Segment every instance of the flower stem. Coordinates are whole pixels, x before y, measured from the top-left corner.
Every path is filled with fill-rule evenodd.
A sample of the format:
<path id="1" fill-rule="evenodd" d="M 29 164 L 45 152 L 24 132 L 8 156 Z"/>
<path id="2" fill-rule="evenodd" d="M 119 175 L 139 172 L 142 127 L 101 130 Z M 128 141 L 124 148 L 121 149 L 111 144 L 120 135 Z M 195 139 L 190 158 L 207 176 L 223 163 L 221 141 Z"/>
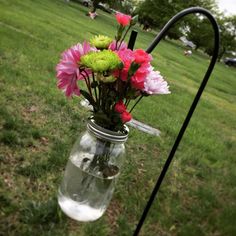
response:
<path id="1" fill-rule="evenodd" d="M 122 43 L 124 40 L 127 34 L 131 27 L 131 26 L 130 24 L 126 31 L 120 42 L 118 49 L 119 50 L 122 44 Z"/>
<path id="2" fill-rule="evenodd" d="M 81 74 L 84 79 L 86 83 L 86 85 L 87 87 L 92 100 L 96 103 L 96 101 L 94 99 L 93 94 L 91 89 L 91 85 L 88 73 L 84 70 L 83 70 Z M 85 72 L 86 76 L 82 73 Z"/>
<path id="3" fill-rule="evenodd" d="M 118 43 L 118 39 L 117 41 L 116 39 L 115 50 L 117 50 Z"/>
<path id="4" fill-rule="evenodd" d="M 96 100 L 96 103 L 98 103 L 97 89 L 95 85 L 94 89 L 95 96 Z M 95 79 L 93 71 L 92 73 L 93 83 L 95 84 Z"/>
<path id="5" fill-rule="evenodd" d="M 127 108 L 129 104 L 131 100 L 132 99 L 126 99 L 125 105 L 126 105 Z"/>
<path id="6" fill-rule="evenodd" d="M 98 103 L 100 109 L 101 106 L 101 86 L 99 83 L 98 88 Z"/>
<path id="7" fill-rule="evenodd" d="M 135 103 L 129 112 L 130 114 L 132 111 L 140 101 L 143 97 L 143 95 L 141 95 L 137 101 Z"/>

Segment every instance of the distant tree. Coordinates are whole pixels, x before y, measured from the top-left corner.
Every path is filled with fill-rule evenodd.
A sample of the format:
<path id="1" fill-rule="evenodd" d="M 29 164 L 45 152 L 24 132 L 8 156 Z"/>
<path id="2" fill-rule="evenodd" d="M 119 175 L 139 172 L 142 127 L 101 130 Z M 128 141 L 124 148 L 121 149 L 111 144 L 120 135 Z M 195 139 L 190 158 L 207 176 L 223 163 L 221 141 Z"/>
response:
<path id="1" fill-rule="evenodd" d="M 221 41 L 220 46 L 220 50 L 218 59 L 220 60 L 224 55 L 227 51 L 236 51 L 236 15 L 228 17 L 224 17 L 224 16 L 219 19 L 218 18 L 218 22 L 220 30 Z"/>
<path id="2" fill-rule="evenodd" d="M 156 0 L 147 0 L 140 4 L 136 11 L 139 15 L 139 19 L 142 21 L 146 21 L 152 26 L 154 26 L 160 28 L 164 25 L 173 13 L 173 10 L 168 1 Z"/>
<path id="3" fill-rule="evenodd" d="M 122 12 L 126 13 L 127 14 L 132 14 L 134 9 L 133 8 L 133 2 L 130 0 L 125 0 L 127 1 L 123 1 L 122 4 L 122 9 L 121 7 Z"/>
<path id="4" fill-rule="evenodd" d="M 91 11 L 92 13 L 96 12 L 97 9 L 99 5 L 99 3 L 105 3 L 110 5 L 114 2 L 111 0 L 92 0 L 92 7 Z M 116 2 L 120 2 L 122 0 L 118 1 L 114 1 Z"/>
<path id="5" fill-rule="evenodd" d="M 188 40 L 192 41 L 196 46 L 195 50 L 199 49 L 197 48 L 202 48 L 206 49 L 207 47 L 209 52 L 211 47 L 213 47 L 213 30 L 211 25 L 207 18 L 201 18 L 198 16 L 196 16 L 193 18 L 187 23 L 189 28 L 188 29 L 187 36 Z"/>
<path id="6" fill-rule="evenodd" d="M 99 4 L 101 1 L 99 0 L 93 0 L 92 3 L 92 7 L 91 12 L 94 13 L 95 13 L 97 9 Z"/>
<path id="7" fill-rule="evenodd" d="M 146 0 L 140 4 L 136 10 L 139 15 L 139 19 L 142 21 L 146 21 L 147 22 L 153 27 L 155 27 L 161 29 L 168 21 L 168 20 L 180 11 L 186 8 L 196 6 L 200 6 L 205 8 L 214 12 L 216 8 L 216 5 L 215 0 L 190 0 L 186 1 L 180 0 L 165 0 L 167 1 L 159 0 Z M 187 22 L 188 16 L 187 18 L 183 18 L 183 20 L 179 22 L 173 27 L 171 29 L 168 33 L 169 38 L 175 38 L 175 39 L 179 38 L 182 34 L 182 30 L 187 27 Z"/>
<path id="8" fill-rule="evenodd" d="M 196 17 L 195 18 L 188 22 L 189 29 L 187 33 L 187 38 L 192 41 L 193 41 L 196 46 L 196 51 L 199 47 L 200 48 L 206 53 L 210 56 L 212 55 L 213 51 L 213 35 L 214 35 L 212 27 L 208 20 L 209 19 Z M 220 47 L 218 59 L 219 60 L 222 58 L 226 51 L 235 51 L 236 49 L 236 16 L 232 16 L 228 17 L 221 15 L 217 17 L 217 21 L 219 26 L 220 34 Z"/>

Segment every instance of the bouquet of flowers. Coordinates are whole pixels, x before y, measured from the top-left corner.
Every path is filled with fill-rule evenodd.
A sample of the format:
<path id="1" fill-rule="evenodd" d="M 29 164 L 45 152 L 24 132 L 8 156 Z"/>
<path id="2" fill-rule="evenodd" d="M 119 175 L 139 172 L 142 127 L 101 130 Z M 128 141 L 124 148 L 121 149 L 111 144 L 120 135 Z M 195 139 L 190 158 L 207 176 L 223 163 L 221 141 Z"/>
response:
<path id="1" fill-rule="evenodd" d="M 152 56 L 142 49 L 130 50 L 124 40 L 128 32 L 137 20 L 137 17 L 133 17 L 120 13 L 116 13 L 116 19 L 118 23 L 117 32 L 114 40 L 108 36 L 100 35 L 95 36 L 88 42 L 78 43 L 62 53 L 61 59 L 56 68 L 58 83 L 58 87 L 63 91 L 68 98 L 74 95 L 78 96 L 83 95 L 93 107 L 93 118 L 97 124 L 107 129 L 114 131 L 122 131 L 123 125 L 132 119 L 131 112 L 140 100 L 145 96 L 156 94 L 170 94 L 168 83 L 163 78 L 159 71 L 155 71 L 151 64 Z M 81 89 L 78 84 L 81 82 L 84 83 L 86 89 Z M 131 107 L 129 107 L 131 100 L 134 100 Z"/>

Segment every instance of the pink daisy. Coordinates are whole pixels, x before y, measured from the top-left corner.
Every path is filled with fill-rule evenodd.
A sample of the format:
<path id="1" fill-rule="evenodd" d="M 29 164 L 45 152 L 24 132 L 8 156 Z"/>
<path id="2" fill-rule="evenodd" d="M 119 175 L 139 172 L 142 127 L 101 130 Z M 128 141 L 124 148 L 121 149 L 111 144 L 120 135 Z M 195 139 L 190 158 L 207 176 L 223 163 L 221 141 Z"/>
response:
<path id="1" fill-rule="evenodd" d="M 96 49 L 92 47 L 90 47 L 89 43 L 85 42 L 82 44 L 78 44 L 74 46 L 62 53 L 62 57 L 59 63 L 56 67 L 58 83 L 57 84 L 58 88 L 64 91 L 66 96 L 70 97 L 74 94 L 80 96 L 80 90 L 77 84 L 77 80 L 83 80 L 83 76 L 81 74 L 79 67 L 80 58 L 84 55 L 91 51 L 95 51 Z M 91 73 L 89 70 L 85 70 L 90 74 Z"/>

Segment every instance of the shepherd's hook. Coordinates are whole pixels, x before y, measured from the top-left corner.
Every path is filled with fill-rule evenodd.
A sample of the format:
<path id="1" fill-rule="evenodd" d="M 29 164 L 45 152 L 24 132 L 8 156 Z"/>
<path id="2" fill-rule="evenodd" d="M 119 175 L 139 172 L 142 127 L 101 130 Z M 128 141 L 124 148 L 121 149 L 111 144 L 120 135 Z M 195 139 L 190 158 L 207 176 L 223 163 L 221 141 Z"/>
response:
<path id="1" fill-rule="evenodd" d="M 164 27 L 156 37 L 147 49 L 146 52 L 151 53 L 156 46 L 157 46 L 161 39 L 165 36 L 167 32 L 171 27 L 174 24 L 183 17 L 189 14 L 194 13 L 200 13 L 204 15 L 208 18 L 212 25 L 214 30 L 214 49 L 211 61 L 206 73 L 204 77 L 197 93 L 194 99 L 187 115 L 178 134 L 167 159 L 161 172 L 158 178 L 155 186 L 152 192 L 145 208 L 134 233 L 133 236 L 137 236 L 139 233 L 154 200 L 158 192 L 160 187 L 169 167 L 177 149 L 180 142 L 188 125 L 194 111 L 198 103 L 202 93 L 206 85 L 214 67 L 217 60 L 219 48 L 219 39 L 220 41 L 219 33 L 219 29 L 217 23 L 215 19 L 209 11 L 203 8 L 197 7 L 192 7 L 182 11 L 177 14 L 172 18 L 170 20 Z"/>

